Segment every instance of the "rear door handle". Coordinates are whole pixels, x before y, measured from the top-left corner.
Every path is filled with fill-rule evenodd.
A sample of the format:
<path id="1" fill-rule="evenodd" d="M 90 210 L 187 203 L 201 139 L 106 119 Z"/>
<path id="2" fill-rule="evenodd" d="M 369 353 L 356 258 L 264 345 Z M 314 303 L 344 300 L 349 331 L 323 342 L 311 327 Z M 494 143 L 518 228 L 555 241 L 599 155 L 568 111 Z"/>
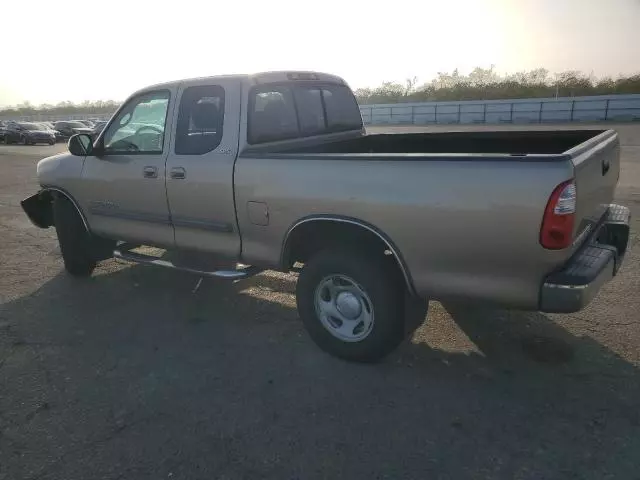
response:
<path id="1" fill-rule="evenodd" d="M 157 178 L 158 174 L 158 170 L 157 167 L 151 166 L 147 166 L 143 168 L 143 176 L 146 178 Z"/>
<path id="2" fill-rule="evenodd" d="M 186 177 L 186 170 L 182 167 L 175 167 L 171 169 L 170 173 L 170 177 L 173 179 L 185 179 Z"/>

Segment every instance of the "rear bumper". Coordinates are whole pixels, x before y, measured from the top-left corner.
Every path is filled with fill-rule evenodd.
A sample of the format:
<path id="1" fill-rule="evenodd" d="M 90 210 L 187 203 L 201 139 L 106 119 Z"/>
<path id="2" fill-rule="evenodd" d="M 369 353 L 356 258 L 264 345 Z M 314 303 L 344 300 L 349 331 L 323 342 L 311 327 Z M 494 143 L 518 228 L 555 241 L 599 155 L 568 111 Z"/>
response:
<path id="1" fill-rule="evenodd" d="M 630 212 L 628 208 L 612 204 L 609 208 L 607 215 L 597 233 L 559 270 L 546 277 L 540 293 L 540 311 L 550 313 L 569 313 L 581 310 L 591 302 L 603 285 L 616 275 L 622 264 L 627 247 L 629 234 Z"/>

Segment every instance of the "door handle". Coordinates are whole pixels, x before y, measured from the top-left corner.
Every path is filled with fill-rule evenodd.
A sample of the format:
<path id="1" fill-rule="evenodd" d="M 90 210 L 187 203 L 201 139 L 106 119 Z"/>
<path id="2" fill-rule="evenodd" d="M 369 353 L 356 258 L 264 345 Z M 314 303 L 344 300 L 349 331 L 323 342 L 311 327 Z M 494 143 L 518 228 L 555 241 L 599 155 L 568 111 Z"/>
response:
<path id="1" fill-rule="evenodd" d="M 186 177 L 186 170 L 182 167 L 175 167 L 171 169 L 170 173 L 170 177 L 173 179 L 185 179 Z"/>
<path id="2" fill-rule="evenodd" d="M 146 178 L 157 178 L 158 174 L 158 170 L 157 167 L 151 166 L 145 166 L 143 170 L 143 176 Z"/>

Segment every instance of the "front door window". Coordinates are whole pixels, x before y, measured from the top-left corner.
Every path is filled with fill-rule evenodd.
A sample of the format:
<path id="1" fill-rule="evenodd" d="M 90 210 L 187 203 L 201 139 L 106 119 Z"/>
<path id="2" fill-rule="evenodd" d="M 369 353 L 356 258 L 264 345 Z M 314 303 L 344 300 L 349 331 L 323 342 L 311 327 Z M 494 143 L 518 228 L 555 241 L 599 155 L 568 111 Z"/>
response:
<path id="1" fill-rule="evenodd" d="M 144 94 L 134 98 L 119 112 L 103 136 L 105 154 L 161 154 L 163 150 L 167 113 L 170 95 L 168 91 L 158 91 Z"/>

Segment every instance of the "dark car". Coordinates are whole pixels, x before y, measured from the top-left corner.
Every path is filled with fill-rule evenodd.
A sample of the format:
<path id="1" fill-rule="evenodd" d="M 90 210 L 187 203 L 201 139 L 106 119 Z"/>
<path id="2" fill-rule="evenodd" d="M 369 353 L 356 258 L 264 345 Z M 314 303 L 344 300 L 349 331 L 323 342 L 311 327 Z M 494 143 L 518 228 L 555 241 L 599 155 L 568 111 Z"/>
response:
<path id="1" fill-rule="evenodd" d="M 6 127 L 6 126 L 8 122 L 3 120 L 0 120 L 0 142 L 4 142 L 4 138 Z"/>
<path id="2" fill-rule="evenodd" d="M 91 135 L 93 130 L 82 123 L 78 121 L 59 121 L 54 123 L 54 129 L 58 132 L 56 135 L 58 139 L 67 139 L 74 135 L 79 133 L 83 133 Z"/>
<path id="3" fill-rule="evenodd" d="M 106 121 L 97 121 L 95 124 L 92 132 L 92 136 L 94 139 L 97 138 L 104 129 L 108 122 Z"/>
<path id="4" fill-rule="evenodd" d="M 93 128 L 94 126 L 94 122 L 90 120 L 76 120 L 81 123 L 87 127 L 89 128 Z"/>
<path id="5" fill-rule="evenodd" d="M 9 122 L 4 129 L 4 140 L 6 144 L 14 143 L 18 143 L 26 145 L 33 145 L 39 143 L 46 143 L 52 145 L 56 142 L 55 133 L 38 123 L 26 122 Z"/>

